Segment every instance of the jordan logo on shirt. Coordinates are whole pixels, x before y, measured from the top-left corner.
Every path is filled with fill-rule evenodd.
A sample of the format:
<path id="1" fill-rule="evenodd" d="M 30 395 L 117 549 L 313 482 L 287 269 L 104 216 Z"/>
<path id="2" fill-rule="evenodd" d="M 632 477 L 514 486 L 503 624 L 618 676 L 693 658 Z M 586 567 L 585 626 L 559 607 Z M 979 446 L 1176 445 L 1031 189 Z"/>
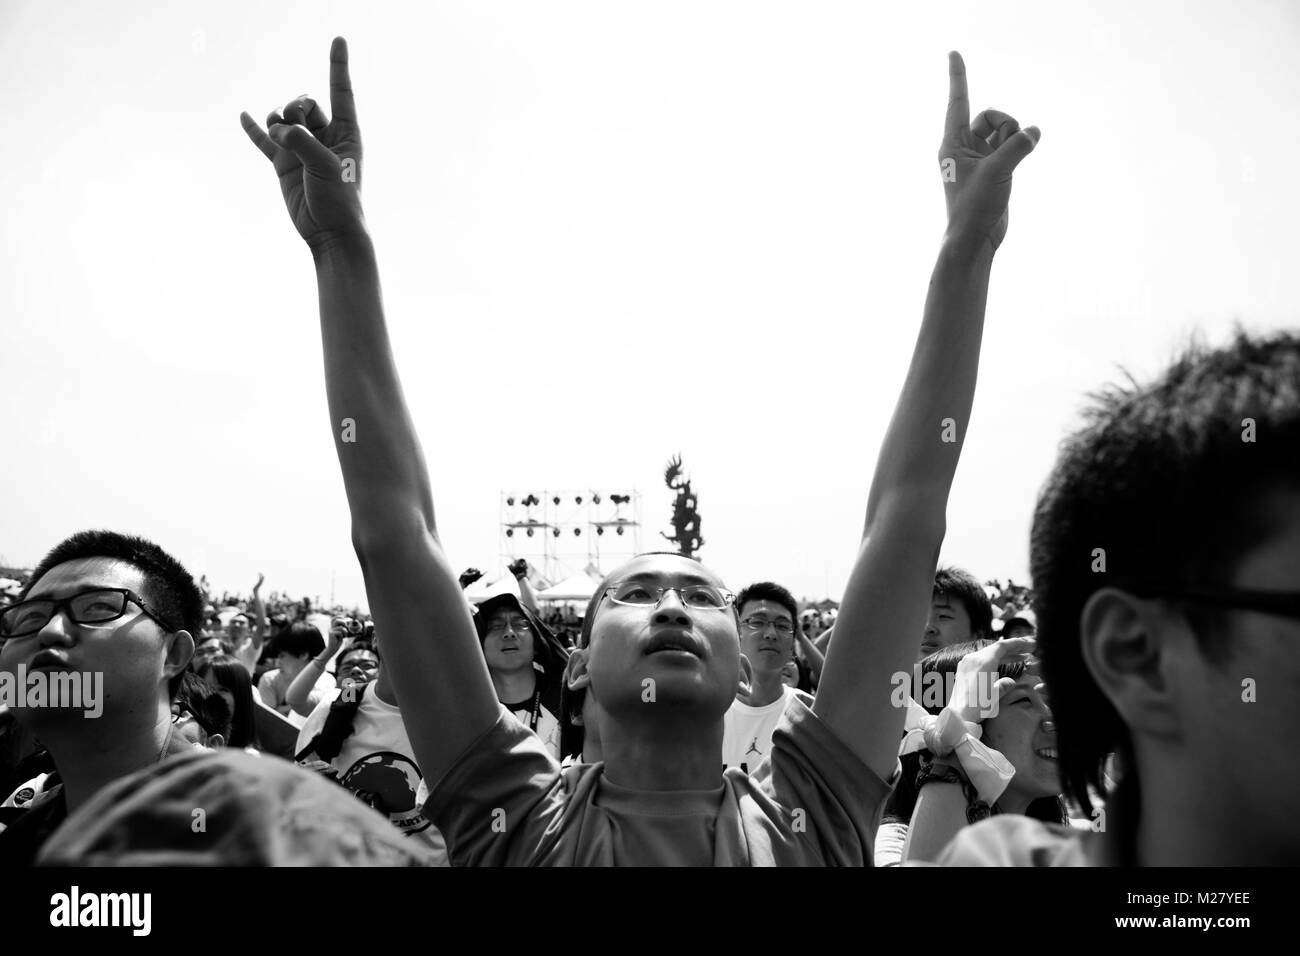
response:
<path id="1" fill-rule="evenodd" d="M 757 747 L 757 737 L 755 736 L 751 743 L 750 748 L 746 751 L 745 756 L 747 756 L 751 753 L 755 753 L 761 757 L 762 753 Z"/>

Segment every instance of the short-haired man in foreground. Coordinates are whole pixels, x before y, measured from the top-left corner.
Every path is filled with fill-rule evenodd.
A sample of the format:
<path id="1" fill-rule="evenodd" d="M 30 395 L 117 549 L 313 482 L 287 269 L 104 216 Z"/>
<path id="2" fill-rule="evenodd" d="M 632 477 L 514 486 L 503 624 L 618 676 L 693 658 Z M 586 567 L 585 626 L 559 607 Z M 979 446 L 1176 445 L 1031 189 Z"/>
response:
<path id="1" fill-rule="evenodd" d="M 351 419 L 363 441 L 336 443 L 369 601 L 393 668 L 393 683 L 420 766 L 434 786 L 424 811 L 444 833 L 453 864 L 526 864 L 863 865 L 871 860 L 875 815 L 893 777 L 904 714 L 891 703 L 891 676 L 911 665 L 926 616 L 949 491 L 962 443 L 941 440 L 942 420 L 954 419 L 964 440 L 973 397 L 990 267 L 1005 230 L 1012 171 L 1037 143 L 1037 132 L 989 110 L 970 123 L 963 61 L 950 55 L 950 99 L 941 152 L 949 219 L 914 355 L 872 482 L 862 540 L 813 709 L 793 703 L 774 737 L 770 777 L 761 784 L 737 769 L 721 772 L 722 721 L 741 681 L 740 636 L 729 590 L 702 564 L 677 555 L 642 555 L 615 571 L 594 594 L 585 617 L 582 644 L 570 657 L 569 685 L 587 688 L 599 704 L 603 763 L 562 770 L 545 749 L 497 700 L 462 592 L 437 534 L 429 476 L 400 385 L 385 326 L 375 252 L 362 215 L 359 190 L 361 146 L 344 41 L 336 38 L 331 54 L 331 120 L 307 97 L 270 116 L 266 133 L 245 113 L 243 128 L 274 167 L 290 217 L 315 256 L 330 420 Z M 435 448 L 440 456 L 456 454 L 448 441 Z"/>
<path id="2" fill-rule="evenodd" d="M 191 576 L 174 558 L 148 540 L 105 531 L 85 531 L 69 537 L 50 551 L 33 572 L 18 602 L 0 612 L 0 673 L 76 677 L 102 680 L 102 713 L 95 717 L 63 700 L 60 706 L 29 706 L 15 709 L 14 716 L 33 730 L 51 754 L 63 786 L 47 792 L 0 835 L 0 861 L 19 865 L 31 862 L 44 840 L 73 812 L 109 783 L 191 748 L 172 721 L 172 702 L 194 649 L 193 635 L 202 629 L 203 598 Z"/>
<path id="3" fill-rule="evenodd" d="M 1078 834 L 1021 817 L 997 817 L 958 833 L 939 862 L 960 865 L 1067 865 L 1220 866 L 1300 864 L 1300 772 L 1291 758 L 1300 746 L 1300 651 L 1300 456 L 1300 337 L 1290 333 L 1254 340 L 1243 335 L 1215 352 L 1193 348 L 1150 385 L 1111 389 L 1090 408 L 1086 425 L 1068 440 L 1038 502 L 1030 538 L 1038 651 L 1050 694 L 1062 774 L 1069 795 L 1087 810 L 1107 788 L 1102 774 L 1111 753 L 1119 755 L 1120 779 L 1104 805 L 1093 810 L 1093 832 Z"/>

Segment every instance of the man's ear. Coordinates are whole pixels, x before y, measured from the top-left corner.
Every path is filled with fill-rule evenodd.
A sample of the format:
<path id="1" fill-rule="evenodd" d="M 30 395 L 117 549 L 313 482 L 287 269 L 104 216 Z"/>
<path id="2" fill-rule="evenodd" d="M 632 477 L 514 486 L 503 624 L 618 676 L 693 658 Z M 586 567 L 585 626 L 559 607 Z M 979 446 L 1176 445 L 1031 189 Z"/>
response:
<path id="1" fill-rule="evenodd" d="M 1178 625 L 1151 600 L 1140 598 L 1118 588 L 1108 587 L 1091 594 L 1080 615 L 1080 641 L 1084 662 L 1102 692 L 1130 728 L 1155 737 L 1176 736 L 1180 731 L 1178 707 L 1178 687 L 1171 679 L 1174 644 L 1180 640 Z"/>
<path id="2" fill-rule="evenodd" d="M 166 656 L 164 663 L 164 675 L 169 679 L 184 671 L 189 664 L 194 655 L 196 645 L 192 635 L 186 630 L 179 630 L 167 637 Z"/>
<path id="3" fill-rule="evenodd" d="M 225 747 L 225 740 L 224 735 L 218 733 L 208 736 L 206 747 L 213 750 L 219 750 Z"/>
<path id="4" fill-rule="evenodd" d="M 590 676 L 588 670 L 588 660 L 589 648 L 576 648 L 571 651 L 565 669 L 564 678 L 567 688 L 571 691 L 584 690 L 590 686 Z"/>

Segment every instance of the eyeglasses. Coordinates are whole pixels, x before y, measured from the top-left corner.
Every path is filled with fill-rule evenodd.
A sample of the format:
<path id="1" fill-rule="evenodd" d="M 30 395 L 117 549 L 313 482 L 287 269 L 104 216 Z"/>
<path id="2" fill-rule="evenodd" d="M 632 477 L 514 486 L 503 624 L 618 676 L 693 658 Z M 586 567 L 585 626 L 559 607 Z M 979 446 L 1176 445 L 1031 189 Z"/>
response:
<path id="1" fill-rule="evenodd" d="M 750 631 L 756 633 L 761 633 L 770 627 L 783 637 L 793 634 L 794 628 L 790 622 L 783 620 L 774 621 L 764 618 L 750 617 L 742 620 L 742 624 Z"/>
<path id="2" fill-rule="evenodd" d="M 202 732 L 207 739 L 213 736 L 217 732 L 206 723 L 193 709 L 189 704 L 182 701 L 175 701 L 172 706 L 171 721 L 173 725 L 182 725 L 192 721 Z"/>
<path id="3" fill-rule="evenodd" d="M 44 599 L 27 600 L 11 606 L 0 612 L 0 640 L 25 637 L 40 632 L 61 609 L 66 609 L 71 622 L 82 625 L 104 624 L 118 619 L 125 615 L 128 603 L 134 603 L 145 614 L 169 632 L 177 630 L 149 608 L 138 594 L 126 588 L 98 588 L 85 591 L 60 600 Z"/>
<path id="4" fill-rule="evenodd" d="M 628 581 L 605 589 L 605 594 L 615 603 L 623 605 L 648 608 L 657 607 L 667 592 L 677 591 L 683 605 L 689 608 L 724 610 L 734 601 L 735 595 L 731 592 L 709 585 L 689 585 L 681 587 L 652 587 L 636 581 Z"/>
<path id="5" fill-rule="evenodd" d="M 1251 611 L 1300 619 L 1300 592 L 1266 591 L 1243 589 L 1192 589 L 1184 590 L 1153 588 L 1134 589 L 1140 596 L 1196 603 Z"/>
<path id="6" fill-rule="evenodd" d="M 495 636 L 502 635 L 511 629 L 516 634 L 532 633 L 532 629 L 529 623 L 524 620 L 515 620 L 513 621 L 500 621 L 492 624 L 487 627 L 487 634 Z"/>

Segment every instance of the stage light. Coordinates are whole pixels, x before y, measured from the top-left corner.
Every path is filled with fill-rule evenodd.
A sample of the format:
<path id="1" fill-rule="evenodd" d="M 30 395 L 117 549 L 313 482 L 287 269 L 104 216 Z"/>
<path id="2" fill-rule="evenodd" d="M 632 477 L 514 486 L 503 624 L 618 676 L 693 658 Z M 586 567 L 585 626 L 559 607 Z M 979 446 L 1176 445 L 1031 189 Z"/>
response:
<path id="1" fill-rule="evenodd" d="M 506 536 L 509 537 L 513 537 L 514 531 L 514 529 L 510 528 L 509 527 L 506 531 Z"/>
<path id="2" fill-rule="evenodd" d="M 580 536 L 581 532 L 580 528 L 574 527 L 573 532 L 574 536 L 576 537 Z"/>
<path id="3" fill-rule="evenodd" d="M 623 536 L 624 530 L 623 528 L 620 524 L 620 526 L 616 528 L 616 533 L 621 536 L 622 534 Z"/>
<path id="4" fill-rule="evenodd" d="M 558 506 L 561 502 L 561 498 L 557 495 L 558 496 L 553 496 L 552 500 L 554 505 Z"/>
<path id="5" fill-rule="evenodd" d="M 527 533 L 528 538 L 529 536 L 530 538 L 534 536 L 534 529 L 532 528 L 528 528 L 526 533 Z"/>
<path id="6" fill-rule="evenodd" d="M 512 497 L 507 497 L 507 505 L 512 508 L 515 504 L 515 499 Z"/>
<path id="7" fill-rule="evenodd" d="M 604 535 L 605 530 L 603 526 L 598 526 L 596 530 L 597 535 L 600 536 Z"/>
<path id="8" fill-rule="evenodd" d="M 558 538 L 561 533 L 561 529 L 557 527 L 553 529 L 553 536 Z"/>
<path id="9" fill-rule="evenodd" d="M 592 500 L 594 504 L 599 505 L 601 502 L 601 496 L 598 494 L 593 494 Z"/>
<path id="10" fill-rule="evenodd" d="M 581 496 L 576 496 L 575 499 L 575 503 L 579 506 L 581 506 L 583 500 Z"/>

